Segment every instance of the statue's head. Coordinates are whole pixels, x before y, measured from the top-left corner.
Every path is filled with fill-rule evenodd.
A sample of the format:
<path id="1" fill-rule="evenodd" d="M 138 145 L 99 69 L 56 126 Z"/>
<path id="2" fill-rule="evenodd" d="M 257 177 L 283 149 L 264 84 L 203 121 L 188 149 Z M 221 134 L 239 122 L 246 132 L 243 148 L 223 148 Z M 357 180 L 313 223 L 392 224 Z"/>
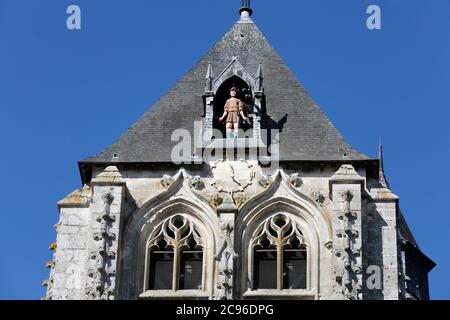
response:
<path id="1" fill-rule="evenodd" d="M 232 97 L 236 97 L 239 91 L 240 90 L 236 87 L 232 87 L 230 90 L 230 96 Z"/>

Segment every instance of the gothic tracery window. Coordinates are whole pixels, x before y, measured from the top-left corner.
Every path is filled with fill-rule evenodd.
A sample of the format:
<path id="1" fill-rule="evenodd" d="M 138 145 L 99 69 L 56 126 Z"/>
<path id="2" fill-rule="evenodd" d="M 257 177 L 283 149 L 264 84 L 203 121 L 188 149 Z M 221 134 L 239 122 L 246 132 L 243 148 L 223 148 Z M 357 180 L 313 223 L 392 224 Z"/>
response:
<path id="1" fill-rule="evenodd" d="M 154 236 L 150 238 L 147 244 L 148 251 L 147 270 L 147 278 L 145 286 L 147 290 L 201 290 L 203 277 L 203 254 L 204 244 L 197 226 L 190 220 L 186 217 L 181 215 L 176 215 L 164 221 L 155 228 Z"/>
<path id="2" fill-rule="evenodd" d="M 282 214 L 278 214 L 266 220 L 255 232 L 256 236 L 251 243 L 251 248 L 253 252 L 253 289 L 274 289 L 278 290 L 289 289 L 307 289 L 307 250 L 303 235 L 298 225 L 289 216 Z"/>

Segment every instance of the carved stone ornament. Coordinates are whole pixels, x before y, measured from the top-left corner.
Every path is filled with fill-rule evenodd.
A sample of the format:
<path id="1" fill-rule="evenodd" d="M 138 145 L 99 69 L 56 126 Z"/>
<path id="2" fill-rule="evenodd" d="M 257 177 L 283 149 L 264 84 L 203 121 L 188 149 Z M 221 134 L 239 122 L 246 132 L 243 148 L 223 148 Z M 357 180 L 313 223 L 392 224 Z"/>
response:
<path id="1" fill-rule="evenodd" d="M 190 182 L 190 186 L 194 189 L 200 191 L 204 189 L 205 188 L 205 184 L 204 183 L 200 177 L 201 176 L 196 176 L 192 178 Z"/>
<path id="2" fill-rule="evenodd" d="M 168 188 L 174 183 L 174 178 L 168 175 L 164 175 L 160 182 L 163 188 L 167 189 Z"/>
<path id="3" fill-rule="evenodd" d="M 295 188 L 299 188 L 303 185 L 303 181 L 298 173 L 295 173 L 289 176 L 289 181 Z"/>
<path id="4" fill-rule="evenodd" d="M 348 176 L 358 176 L 358 174 L 354 167 L 352 165 L 346 164 L 348 165 L 342 165 L 334 175 L 335 177 L 339 177 L 339 176 L 343 177 Z"/>
<path id="5" fill-rule="evenodd" d="M 113 224 L 116 220 L 115 216 L 111 215 L 111 206 L 114 201 L 114 197 L 112 193 L 113 189 L 102 197 L 104 208 L 103 212 L 97 216 L 95 221 L 99 224 L 99 230 L 101 231 L 93 233 L 93 239 L 96 243 L 97 248 L 89 253 L 88 283 L 86 285 L 86 294 L 90 299 L 97 300 L 110 300 L 114 299 L 114 293 L 115 289 L 114 282 L 110 277 L 115 277 L 115 267 L 112 266 L 112 260 L 116 258 L 116 253 L 111 249 L 112 245 L 112 241 L 116 240 L 116 234 L 111 231 Z"/>
<path id="6" fill-rule="evenodd" d="M 237 207 L 241 207 L 248 199 L 248 198 L 249 197 L 242 193 L 240 193 L 236 195 L 235 194 L 234 199 L 235 203 Z"/>
<path id="7" fill-rule="evenodd" d="M 236 161 L 222 160 L 218 160 L 211 166 L 213 174 L 213 180 L 210 185 L 217 189 L 217 191 L 221 193 L 234 194 L 240 192 L 244 192 L 248 187 L 252 185 L 256 175 L 256 173 L 252 164 L 245 160 Z"/>
<path id="8" fill-rule="evenodd" d="M 219 280 L 218 285 L 219 291 L 215 298 L 217 300 L 233 300 L 233 284 L 234 262 L 237 258 L 237 254 L 236 254 L 231 236 L 233 229 L 230 223 L 222 223 L 221 227 L 223 234 L 224 239 L 219 251 L 215 258 L 215 260 L 219 262 Z"/>
<path id="9" fill-rule="evenodd" d="M 334 251 L 337 258 L 335 271 L 336 281 L 341 283 L 343 292 L 341 293 L 349 300 L 359 300 L 361 291 L 360 278 L 361 278 L 362 268 L 357 259 L 361 254 L 360 248 L 355 246 L 356 242 L 355 240 L 360 236 L 358 230 L 354 228 L 354 221 L 358 218 L 357 214 L 351 211 L 351 202 L 354 196 L 350 190 L 341 193 L 342 199 L 344 200 L 342 208 L 338 214 L 338 218 L 342 227 L 337 229 L 336 234 L 338 238 L 342 239 L 343 249 L 338 249 Z"/>
<path id="10" fill-rule="evenodd" d="M 162 250 L 168 248 L 177 249 L 187 249 L 191 246 L 190 244 L 191 240 L 195 241 L 197 247 L 204 247 L 203 241 L 200 236 L 198 229 L 192 221 L 186 217 L 181 215 L 177 215 L 169 218 L 164 221 L 157 226 L 153 235 L 147 243 L 149 248 L 158 248 Z M 165 240 L 166 248 L 160 248 L 161 240 Z"/>
<path id="11" fill-rule="evenodd" d="M 315 191 L 311 192 L 311 197 L 315 202 L 319 204 L 323 204 L 325 200 L 325 198 L 323 194 L 319 191 Z"/>
<path id="12" fill-rule="evenodd" d="M 269 176 L 267 176 L 263 175 L 259 180 L 259 184 L 264 188 L 268 188 L 272 183 L 272 178 Z"/>
<path id="13" fill-rule="evenodd" d="M 218 193 L 211 193 L 209 194 L 208 195 L 209 201 L 212 206 L 217 208 L 218 207 L 223 203 L 223 197 Z"/>

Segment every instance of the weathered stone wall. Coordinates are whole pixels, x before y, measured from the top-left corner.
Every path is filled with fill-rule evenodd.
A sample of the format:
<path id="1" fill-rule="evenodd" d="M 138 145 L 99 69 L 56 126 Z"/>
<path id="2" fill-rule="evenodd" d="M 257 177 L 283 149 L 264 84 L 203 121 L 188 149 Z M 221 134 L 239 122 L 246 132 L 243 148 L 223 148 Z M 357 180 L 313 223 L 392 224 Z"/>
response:
<path id="1" fill-rule="evenodd" d="M 276 295 L 280 298 L 327 299 L 398 299 L 397 198 L 388 189 L 367 188 L 365 168 L 355 168 L 349 165 L 339 168 L 333 165 L 303 168 L 287 165 L 281 170 L 272 173 L 255 162 L 238 161 L 234 162 L 219 161 L 198 171 L 139 170 L 119 170 L 114 167 L 93 169 L 94 178 L 90 185 L 76 191 L 60 202 L 60 220 L 57 227 L 57 246 L 48 291 L 48 299 L 109 299 L 166 298 L 171 296 L 166 293 L 143 292 L 142 280 L 145 276 L 145 237 L 150 235 L 152 226 L 173 214 L 182 213 L 195 220 L 211 238 L 207 250 L 208 254 L 204 293 L 175 293 L 178 298 L 214 299 L 225 296 L 236 298 L 265 298 Z M 246 251 L 246 230 L 251 230 L 261 218 L 278 212 L 287 212 L 302 225 L 310 240 L 309 284 L 307 290 L 275 292 L 248 291 L 246 285 L 248 257 Z M 365 283 L 367 279 L 366 268 L 371 265 L 381 266 L 382 289 L 368 290 Z M 219 261 L 223 250 L 237 254 L 234 264 L 227 265 Z M 223 271 L 232 268 L 234 273 L 230 281 Z M 225 283 L 232 283 L 231 291 L 222 291 Z M 235 248 L 227 248 L 227 241 L 232 244 Z"/>

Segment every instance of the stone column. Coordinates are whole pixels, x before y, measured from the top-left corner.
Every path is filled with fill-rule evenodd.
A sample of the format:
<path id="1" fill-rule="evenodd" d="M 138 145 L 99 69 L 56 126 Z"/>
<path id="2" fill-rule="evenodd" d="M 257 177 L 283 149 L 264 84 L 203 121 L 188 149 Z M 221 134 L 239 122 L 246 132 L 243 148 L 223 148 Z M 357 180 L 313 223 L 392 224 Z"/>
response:
<path id="1" fill-rule="evenodd" d="M 398 197 L 386 188 L 372 188 L 370 192 L 372 199 L 374 208 L 372 215 L 371 225 L 369 227 L 371 231 L 369 241 L 372 243 L 378 243 L 376 252 L 372 249 L 374 264 L 381 268 L 382 288 L 381 286 L 382 295 L 376 298 L 387 300 L 399 300 L 399 272 L 403 271 L 399 269 L 398 257 L 399 252 L 398 248 L 399 246 L 397 234 L 398 204 Z"/>
<path id="2" fill-rule="evenodd" d="M 107 168 L 94 179 L 92 181 L 93 198 L 90 213 L 89 229 L 87 241 L 88 258 L 87 265 L 86 288 L 85 294 L 87 299 L 100 300 L 111 300 L 115 299 L 117 260 L 117 252 L 120 234 L 120 224 L 122 213 L 123 202 L 126 185 L 119 171 L 116 167 L 112 166 Z"/>
<path id="3" fill-rule="evenodd" d="M 362 192 L 364 189 L 364 180 L 351 165 L 343 165 L 333 176 L 330 180 L 330 197 L 332 200 L 332 206 L 333 242 L 333 246 L 335 258 L 335 288 L 334 299 L 358 300 L 362 299 L 362 244 L 361 240 L 362 230 Z"/>
<path id="4" fill-rule="evenodd" d="M 60 217 L 59 221 L 55 226 L 57 233 L 57 237 L 56 242 L 50 245 L 50 249 L 54 252 L 52 260 L 47 263 L 47 267 L 51 269 L 49 280 L 45 281 L 44 284 L 47 288 L 46 300 L 81 300 L 85 299 L 84 291 L 85 285 L 85 268 L 87 260 L 86 245 L 86 241 L 89 228 L 89 208 L 92 198 L 92 191 L 90 187 L 86 185 L 81 189 L 75 190 L 64 199 L 58 202 Z"/>

